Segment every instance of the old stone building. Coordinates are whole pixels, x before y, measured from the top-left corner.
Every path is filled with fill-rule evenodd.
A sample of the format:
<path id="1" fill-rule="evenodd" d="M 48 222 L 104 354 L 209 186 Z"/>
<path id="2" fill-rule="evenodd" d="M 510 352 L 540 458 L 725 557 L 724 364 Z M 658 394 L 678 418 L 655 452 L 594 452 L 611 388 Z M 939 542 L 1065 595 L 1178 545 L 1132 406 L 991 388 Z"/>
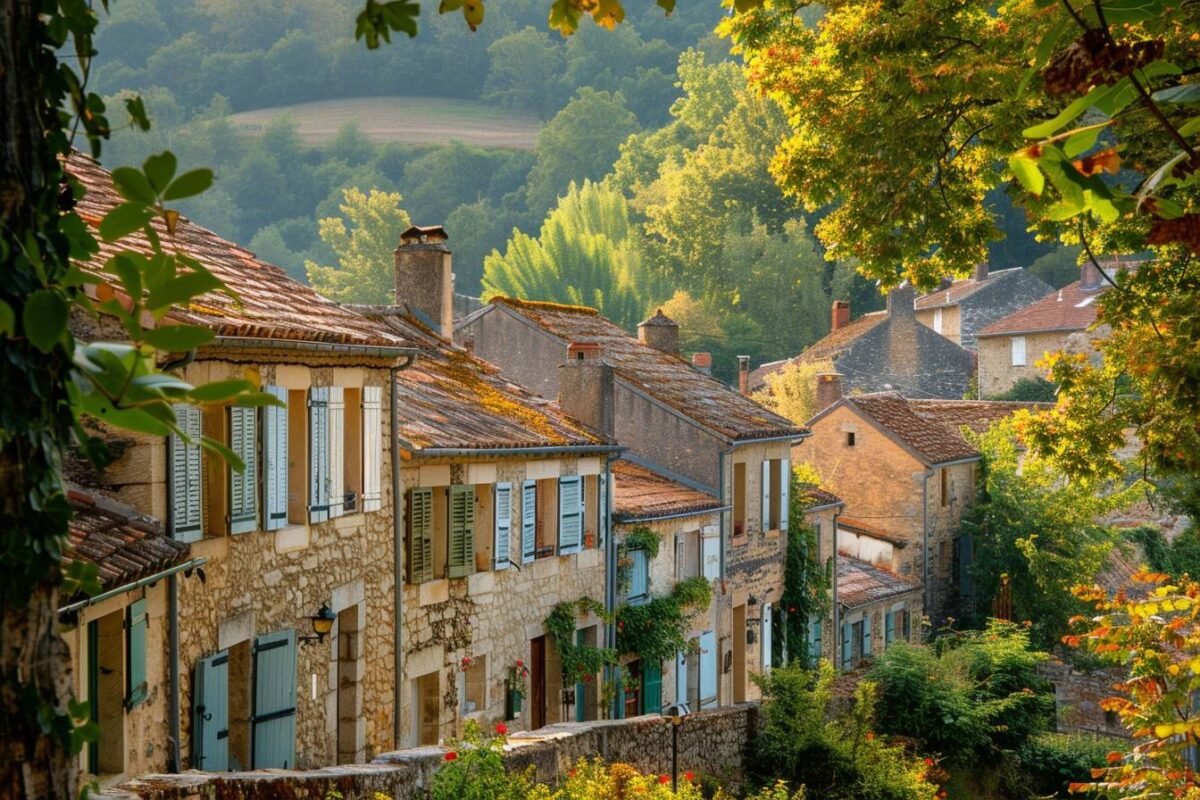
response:
<path id="1" fill-rule="evenodd" d="M 761 365 L 749 374 L 749 390 L 754 391 L 766 386 L 766 376 L 792 363 L 832 365 L 832 370 L 842 374 L 845 392 L 897 391 L 907 397 L 960 398 L 969 390 L 975 371 L 974 355 L 918 321 L 913 288 L 906 284 L 889 292 L 887 311 L 869 313 L 851 321 L 849 303 L 835 300 L 832 311 L 831 332 L 795 357 Z"/>
<path id="2" fill-rule="evenodd" d="M 970 351 L 976 351 L 976 335 L 979 330 L 1045 295 L 1052 288 L 1028 270 L 1019 267 L 992 271 L 984 261 L 977 265 L 971 277 L 952 281 L 935 291 L 917 298 L 915 304 L 917 320 L 957 344 Z"/>

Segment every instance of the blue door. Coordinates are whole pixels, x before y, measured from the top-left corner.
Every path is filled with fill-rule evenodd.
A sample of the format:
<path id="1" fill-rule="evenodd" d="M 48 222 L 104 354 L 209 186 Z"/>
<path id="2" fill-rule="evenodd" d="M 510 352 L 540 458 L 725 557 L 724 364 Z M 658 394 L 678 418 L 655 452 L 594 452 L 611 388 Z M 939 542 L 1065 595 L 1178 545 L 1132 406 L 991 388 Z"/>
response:
<path id="1" fill-rule="evenodd" d="M 228 651 L 222 651 L 201 659 L 196 663 L 193 691 L 193 762 L 197 769 L 216 772 L 229 770 L 228 751 Z"/>
<path id="2" fill-rule="evenodd" d="M 294 766 L 296 698 L 296 635 L 294 630 L 286 630 L 262 636 L 255 640 L 253 649 L 254 669 L 254 695 L 252 768 L 289 768 Z"/>

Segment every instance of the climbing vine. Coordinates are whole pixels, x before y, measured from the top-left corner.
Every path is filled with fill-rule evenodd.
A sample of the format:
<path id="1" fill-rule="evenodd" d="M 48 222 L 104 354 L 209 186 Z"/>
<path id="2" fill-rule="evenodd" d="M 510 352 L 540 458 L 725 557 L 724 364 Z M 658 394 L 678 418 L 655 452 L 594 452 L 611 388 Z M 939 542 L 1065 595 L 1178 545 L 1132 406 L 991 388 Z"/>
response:
<path id="1" fill-rule="evenodd" d="M 633 562 L 631 553 L 638 550 L 645 551 L 647 560 L 651 561 L 657 557 L 661 543 L 661 535 L 646 526 L 639 526 L 634 528 L 618 543 L 617 552 L 617 587 L 618 595 L 623 597 L 627 595 L 631 586 Z"/>
<path id="2" fill-rule="evenodd" d="M 576 601 L 564 601 L 556 604 L 545 621 L 546 630 L 560 658 L 564 680 L 572 683 L 581 681 L 594 675 L 606 666 L 616 663 L 616 653 L 610 648 L 576 643 L 576 613 L 592 613 L 607 622 L 612 619 L 600 602 L 586 596 Z"/>
<path id="3" fill-rule="evenodd" d="M 688 638 L 691 630 L 690 620 L 693 613 L 707 608 L 711 601 L 712 589 L 710 582 L 701 576 L 679 581 L 669 595 L 654 598 L 644 603 L 622 605 L 617 612 L 617 651 L 622 655 L 635 656 L 650 663 L 659 663 L 674 658 L 677 653 L 689 651 L 694 645 Z"/>
<path id="4" fill-rule="evenodd" d="M 784 584 L 780 607 L 784 612 L 783 636 L 775 638 L 776 657 L 786 652 L 790 659 L 808 660 L 809 622 L 812 618 L 824 619 L 830 608 L 831 562 L 817 560 L 818 540 L 816 530 L 805 522 L 805 493 L 798 473 L 793 470 L 789 495 L 789 520 L 784 567 Z"/>

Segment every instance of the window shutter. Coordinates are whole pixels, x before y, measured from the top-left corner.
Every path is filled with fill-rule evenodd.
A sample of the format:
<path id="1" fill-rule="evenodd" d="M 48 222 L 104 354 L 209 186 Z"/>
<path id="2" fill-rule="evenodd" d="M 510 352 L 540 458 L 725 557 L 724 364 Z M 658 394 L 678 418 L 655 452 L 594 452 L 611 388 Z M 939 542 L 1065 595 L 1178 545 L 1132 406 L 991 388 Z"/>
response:
<path id="1" fill-rule="evenodd" d="M 765 673 L 770 671 L 772 664 L 773 630 L 772 625 L 772 603 L 761 603 L 762 614 L 760 626 L 761 630 L 760 645 L 762 671 Z"/>
<path id="2" fill-rule="evenodd" d="M 408 514 L 408 548 L 409 582 L 415 584 L 433 579 L 433 544 L 432 540 L 433 518 L 432 488 L 415 488 L 409 491 Z"/>
<path id="3" fill-rule="evenodd" d="M 169 457 L 171 466 L 171 537 L 182 542 L 198 541 L 202 535 L 202 494 L 201 449 L 199 443 L 201 435 L 201 412 L 195 406 L 175 405 L 173 409 L 175 413 L 178 427 L 192 442 L 186 442 L 178 435 L 171 435 L 168 440 Z"/>
<path id="4" fill-rule="evenodd" d="M 659 714 L 662 710 L 662 674 L 661 663 L 643 664 L 642 675 L 642 703 L 641 714 Z"/>
<path id="5" fill-rule="evenodd" d="M 842 653 L 841 662 L 843 671 L 851 669 L 853 656 L 852 647 L 852 626 L 848 623 L 842 623 Z"/>
<path id="6" fill-rule="evenodd" d="M 598 491 L 597 506 L 598 510 L 597 533 L 596 539 L 598 547 L 602 547 L 607 537 L 609 500 L 608 493 L 608 476 L 606 472 L 601 472 L 597 478 Z"/>
<path id="7" fill-rule="evenodd" d="M 613 679 L 616 684 L 616 695 L 615 699 L 616 705 L 616 710 L 615 719 L 625 719 L 626 703 L 625 688 L 623 671 L 619 667 L 613 670 Z"/>
<path id="8" fill-rule="evenodd" d="M 450 486 L 449 519 L 449 555 L 447 575 L 451 578 L 464 577 L 474 572 L 474 486 Z"/>
<path id="9" fill-rule="evenodd" d="M 679 651 L 676 656 L 675 663 L 675 703 L 680 704 L 688 703 L 688 687 L 687 656 L 685 651 Z"/>
<path id="10" fill-rule="evenodd" d="M 892 642 L 895 636 L 895 619 L 894 612 L 889 611 L 884 614 L 885 628 L 885 649 Z"/>
<path id="11" fill-rule="evenodd" d="M 814 619 L 810 622 L 809 645 L 809 665 L 815 667 L 818 663 L 821 657 L 822 647 L 822 623 L 820 619 Z"/>
<path id="12" fill-rule="evenodd" d="M 780 520 L 779 527 L 782 532 L 787 532 L 789 527 L 790 503 L 790 488 L 791 472 L 789 459 L 782 459 L 780 462 L 780 499 L 779 503 L 780 509 Z M 819 530 L 818 532 L 818 543 L 819 541 Z"/>
<path id="13" fill-rule="evenodd" d="M 228 651 L 222 651 L 196 661 L 193 689 L 192 754 L 193 766 L 198 769 L 214 772 L 228 771 L 229 767 L 228 756 Z"/>
<path id="14" fill-rule="evenodd" d="M 582 538 L 582 525 L 580 500 L 582 495 L 579 476 L 565 476 L 559 478 L 559 554 L 563 555 L 576 552 L 580 549 Z"/>
<path id="15" fill-rule="evenodd" d="M 871 655 L 871 624 L 869 615 L 864 615 L 862 630 L 862 654 L 865 658 Z"/>
<path id="16" fill-rule="evenodd" d="M 242 460 L 245 466 L 241 473 L 230 470 L 230 534 L 236 534 L 250 532 L 258 529 L 257 500 L 258 496 L 257 481 L 258 462 L 257 455 L 257 409 L 233 405 L 229 410 L 230 416 L 230 447 Z"/>
<path id="17" fill-rule="evenodd" d="M 719 578 L 720 566 L 720 536 L 701 534 L 701 563 L 703 577 L 710 581 Z"/>
<path id="18" fill-rule="evenodd" d="M 910 616 L 906 605 L 902 613 L 903 613 L 903 633 L 905 641 L 909 641 L 911 636 L 910 627 Z"/>
<path id="19" fill-rule="evenodd" d="M 148 623 L 147 602 L 144 598 L 130 604 L 127 609 L 127 617 L 126 621 L 127 631 L 126 645 L 127 677 L 127 691 L 126 706 L 131 709 L 144 701 L 148 694 L 148 685 L 146 667 L 146 640 Z"/>
<path id="20" fill-rule="evenodd" d="M 507 569 L 510 562 L 512 499 L 512 483 L 496 483 L 494 495 L 495 537 L 494 552 L 494 569 Z"/>
<path id="21" fill-rule="evenodd" d="M 311 524 L 326 521 L 329 517 L 330 491 L 329 460 L 329 387 L 311 387 L 309 393 L 309 470 L 310 478 L 309 517 Z"/>
<path id="22" fill-rule="evenodd" d="M 340 516 L 346 511 L 346 496 L 344 482 L 345 475 L 344 462 L 345 414 L 344 387 L 331 385 L 328 389 L 329 395 L 328 416 L 329 436 L 328 453 L 329 518 Z"/>
<path id="23" fill-rule="evenodd" d="M 939 334 L 943 332 L 943 308 L 937 308 L 934 310 L 933 323 L 933 330 Z"/>
<path id="24" fill-rule="evenodd" d="M 258 637 L 253 646 L 254 669 L 254 696 L 252 769 L 272 768 L 287 769 L 294 766 L 296 699 L 296 630 L 286 630 Z"/>
<path id="25" fill-rule="evenodd" d="M 705 708 L 716 706 L 718 677 L 717 673 L 718 659 L 716 635 L 714 631 L 705 631 L 700 638 L 700 707 Z"/>
<path id="26" fill-rule="evenodd" d="M 536 481 L 526 479 L 522 488 L 522 508 L 521 512 L 522 524 L 522 563 L 530 563 L 535 559 L 536 553 Z"/>
<path id="27" fill-rule="evenodd" d="M 262 387 L 264 391 L 282 402 L 284 407 L 265 406 L 262 410 L 263 432 L 263 482 L 264 530 L 276 530 L 286 526 L 288 519 L 288 411 L 287 407 L 288 393 L 283 387 L 269 385 Z"/>
<path id="28" fill-rule="evenodd" d="M 760 530 L 765 532 L 773 529 L 771 517 L 771 460 L 765 458 L 761 463 L 761 507 Z"/>
<path id="29" fill-rule="evenodd" d="M 1016 336 L 1011 339 L 1012 357 L 1012 366 L 1026 366 L 1026 340 L 1024 336 Z"/>
<path id="30" fill-rule="evenodd" d="M 364 512 L 377 511 L 382 507 L 381 489 L 382 485 L 382 449 L 383 445 L 382 422 L 382 386 L 366 386 L 363 390 L 363 412 L 362 416 L 363 438 L 363 493 L 362 508 Z"/>
<path id="31" fill-rule="evenodd" d="M 646 550 L 637 549 L 629 552 L 631 562 L 631 572 L 630 587 L 628 598 L 634 600 L 645 598 L 648 593 L 648 562 Z"/>

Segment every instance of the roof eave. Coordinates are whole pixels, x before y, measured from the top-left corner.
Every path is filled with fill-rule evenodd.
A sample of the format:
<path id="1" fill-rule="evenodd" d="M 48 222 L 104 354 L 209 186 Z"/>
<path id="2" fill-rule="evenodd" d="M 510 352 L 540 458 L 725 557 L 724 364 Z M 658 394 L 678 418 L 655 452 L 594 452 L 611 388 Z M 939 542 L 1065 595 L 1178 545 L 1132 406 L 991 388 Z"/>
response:
<path id="1" fill-rule="evenodd" d="M 411 346 L 401 346 L 373 345 L 302 340 L 271 339 L 251 337 L 231 336 L 216 336 L 213 340 L 201 346 L 200 350 L 213 349 L 254 348 L 252 349 L 303 351 L 336 354 L 341 353 L 358 355 L 388 360 L 395 360 L 408 357 L 416 357 L 420 352 L 419 348 Z"/>
<path id="2" fill-rule="evenodd" d="M 701 516 L 707 516 L 724 512 L 733 508 L 730 504 L 716 507 L 689 510 L 665 514 L 631 515 L 613 513 L 613 522 L 623 524 L 641 522 L 654 522 Z"/>
<path id="3" fill-rule="evenodd" d="M 555 445 L 524 447 L 520 446 L 496 447 L 440 447 L 420 448 L 404 442 L 400 444 L 415 457 L 453 457 L 482 456 L 563 455 L 588 453 L 593 454 L 621 453 L 626 449 L 624 446 L 607 444 L 575 445 Z"/>

